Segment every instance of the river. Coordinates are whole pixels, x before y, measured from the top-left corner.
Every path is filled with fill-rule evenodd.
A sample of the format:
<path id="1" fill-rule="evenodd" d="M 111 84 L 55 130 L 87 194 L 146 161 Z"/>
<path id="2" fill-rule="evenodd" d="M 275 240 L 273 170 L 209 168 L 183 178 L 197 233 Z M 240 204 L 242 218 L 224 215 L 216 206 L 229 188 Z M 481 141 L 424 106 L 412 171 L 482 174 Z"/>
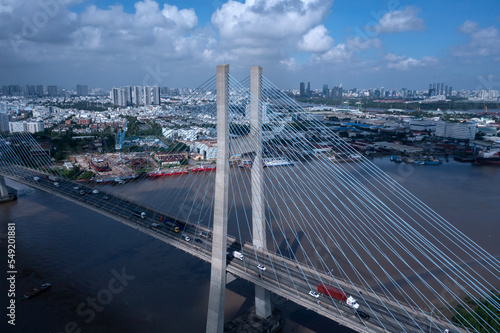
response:
<path id="1" fill-rule="evenodd" d="M 8 185 L 17 188 L 19 197 L 17 201 L 0 205 L 0 233 L 2 260 L 6 260 L 6 245 L 7 223 L 16 223 L 16 267 L 18 271 L 16 285 L 16 327 L 7 325 L 6 315 L 2 315 L 1 332 L 203 332 L 205 328 L 209 286 L 210 265 L 168 245 L 94 212 L 55 196 L 7 180 Z M 386 157 L 372 160 L 378 167 L 390 174 L 401 184 L 496 258 L 500 257 L 499 234 L 500 168 L 457 163 L 451 160 L 439 166 L 416 166 L 410 168 L 392 163 Z M 294 304 L 273 296 L 273 301 L 286 318 L 283 332 L 351 332 L 333 322 Z M 227 286 L 225 320 L 240 314 L 253 305 L 253 285 L 237 279 Z M 48 292 L 29 300 L 22 300 L 22 293 L 45 282 L 50 282 L 53 286 Z M 153 189 L 144 182 L 126 185 L 139 197 Z M 7 308 L 6 279 L 2 279 L 2 309 Z M 228 231 L 234 235 L 238 232 L 234 227 Z M 93 307 L 94 299 L 101 300 Z"/>

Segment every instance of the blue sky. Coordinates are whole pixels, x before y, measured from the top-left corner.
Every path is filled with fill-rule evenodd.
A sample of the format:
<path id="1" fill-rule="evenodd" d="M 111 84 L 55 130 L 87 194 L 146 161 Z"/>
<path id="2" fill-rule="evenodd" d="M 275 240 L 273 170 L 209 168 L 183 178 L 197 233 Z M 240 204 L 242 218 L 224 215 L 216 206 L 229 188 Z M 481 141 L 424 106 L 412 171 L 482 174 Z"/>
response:
<path id="1" fill-rule="evenodd" d="M 311 81 L 312 88 L 321 88 L 323 84 L 336 85 L 341 83 L 347 88 L 426 89 L 430 83 L 443 82 L 457 89 L 500 89 L 500 2 L 491 0 L 475 1 L 416 1 L 392 0 L 388 1 L 306 0 L 249 0 L 233 1 L 213 0 L 123 1 L 69 0 L 41 0 L 36 2 L 25 0 L 0 0 L 0 84 L 52 84 L 72 88 L 78 83 L 105 88 L 116 86 L 143 84 L 176 87 L 195 87 L 214 74 L 216 64 L 230 63 L 232 76 L 246 78 L 251 65 L 262 65 L 266 77 L 285 89 L 298 88 L 300 81 Z"/>

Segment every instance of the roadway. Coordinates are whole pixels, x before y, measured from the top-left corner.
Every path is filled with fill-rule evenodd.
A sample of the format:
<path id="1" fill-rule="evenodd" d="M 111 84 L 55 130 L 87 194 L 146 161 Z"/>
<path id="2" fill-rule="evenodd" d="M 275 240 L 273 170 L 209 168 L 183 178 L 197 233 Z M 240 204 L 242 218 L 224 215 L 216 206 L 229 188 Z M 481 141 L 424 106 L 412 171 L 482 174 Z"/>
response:
<path id="1" fill-rule="evenodd" d="M 317 271 L 313 268 L 280 255 L 255 249 L 252 244 L 247 243 L 239 244 L 234 237 L 228 236 L 228 251 L 236 250 L 244 254 L 244 260 L 233 258 L 227 260 L 227 272 L 263 287 L 281 296 L 359 332 L 441 332 L 450 327 L 449 323 L 433 316 L 430 328 L 430 318 L 421 311 L 399 303 L 382 295 L 363 290 L 339 279 L 335 279 L 326 272 Z M 123 198 L 106 193 L 89 185 L 67 180 L 52 181 L 48 179 L 47 174 L 22 167 L 3 163 L 0 167 L 0 175 L 64 198 L 114 219 L 172 245 L 208 262 L 211 262 L 211 231 L 205 227 L 176 219 L 168 214 L 154 210 Z M 371 319 L 363 320 L 354 310 L 343 303 L 323 294 L 316 298 L 309 295 L 310 290 L 315 291 L 319 283 L 323 283 L 342 288 L 347 294 L 363 296 L 356 298 L 362 311 L 369 315 Z M 259 264 L 264 265 L 267 269 L 263 272 L 256 266 Z M 176 226 L 184 226 L 184 230 L 176 232 Z M 453 327 L 454 331 L 467 332 L 467 330 Z M 189 237 L 189 242 L 182 236 L 183 234 Z"/>

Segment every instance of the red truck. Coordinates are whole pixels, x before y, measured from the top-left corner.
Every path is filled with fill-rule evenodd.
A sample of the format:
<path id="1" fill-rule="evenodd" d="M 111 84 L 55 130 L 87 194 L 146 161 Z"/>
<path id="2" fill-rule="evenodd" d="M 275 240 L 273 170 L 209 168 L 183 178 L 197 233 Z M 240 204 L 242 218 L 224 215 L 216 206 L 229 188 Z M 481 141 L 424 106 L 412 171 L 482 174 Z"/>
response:
<path id="1" fill-rule="evenodd" d="M 352 296 L 346 296 L 348 295 L 344 292 L 336 288 L 323 284 L 319 284 L 317 287 L 318 292 L 319 292 L 327 296 L 329 296 L 342 302 L 355 309 L 359 309 L 359 305 L 356 301 Z"/>

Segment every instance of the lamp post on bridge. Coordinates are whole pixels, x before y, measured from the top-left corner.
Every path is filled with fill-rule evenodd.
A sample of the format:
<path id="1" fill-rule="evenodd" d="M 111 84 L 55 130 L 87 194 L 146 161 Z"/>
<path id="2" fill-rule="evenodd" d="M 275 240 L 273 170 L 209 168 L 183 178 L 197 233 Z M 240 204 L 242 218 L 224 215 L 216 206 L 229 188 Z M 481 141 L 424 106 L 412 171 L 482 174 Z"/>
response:
<path id="1" fill-rule="evenodd" d="M 433 304 L 433 306 L 430 313 L 429 322 L 429 331 L 427 332 L 432 333 L 432 315 L 435 308 L 436 310 L 436 308 Z"/>

